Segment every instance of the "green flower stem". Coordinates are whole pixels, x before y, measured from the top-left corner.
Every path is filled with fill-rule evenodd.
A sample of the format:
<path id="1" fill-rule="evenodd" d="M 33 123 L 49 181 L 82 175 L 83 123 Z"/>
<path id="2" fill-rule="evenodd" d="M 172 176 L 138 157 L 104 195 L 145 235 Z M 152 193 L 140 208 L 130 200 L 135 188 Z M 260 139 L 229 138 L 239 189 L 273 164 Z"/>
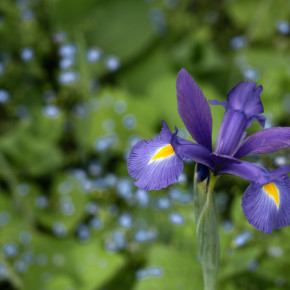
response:
<path id="1" fill-rule="evenodd" d="M 205 290 L 215 290 L 217 286 L 217 282 L 219 259 L 220 253 L 219 236 L 218 227 L 216 206 L 213 191 L 214 186 L 218 177 L 213 175 L 211 175 L 202 182 L 198 182 L 198 175 L 197 170 L 195 170 L 194 179 L 194 200 L 195 206 L 196 228 L 198 239 L 200 253 L 200 257 L 203 271 L 204 287 Z"/>
<path id="2" fill-rule="evenodd" d="M 13 268 L 9 263 L 5 257 L 0 250 L 0 261 L 4 266 L 7 272 L 7 277 L 8 279 L 15 289 L 23 289 L 23 285 L 21 280 L 20 278 Z"/>

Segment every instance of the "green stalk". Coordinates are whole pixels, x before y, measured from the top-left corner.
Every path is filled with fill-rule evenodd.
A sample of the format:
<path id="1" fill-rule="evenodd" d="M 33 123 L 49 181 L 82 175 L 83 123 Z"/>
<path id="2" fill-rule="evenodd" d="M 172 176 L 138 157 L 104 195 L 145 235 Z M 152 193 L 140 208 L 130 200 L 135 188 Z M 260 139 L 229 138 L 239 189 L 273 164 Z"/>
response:
<path id="1" fill-rule="evenodd" d="M 0 261 L 4 266 L 6 269 L 8 278 L 10 282 L 16 290 L 17 289 L 23 289 L 23 284 L 20 277 L 18 275 L 10 264 L 0 250 Z"/>
<path id="2" fill-rule="evenodd" d="M 215 290 L 217 286 L 217 281 L 219 260 L 220 252 L 219 237 L 217 217 L 217 213 L 213 190 L 215 184 L 218 177 L 211 174 L 204 180 L 200 182 L 196 166 L 194 177 L 194 202 L 195 206 L 196 228 L 198 239 L 200 253 L 200 257 L 203 271 L 204 289 L 207 290 Z"/>

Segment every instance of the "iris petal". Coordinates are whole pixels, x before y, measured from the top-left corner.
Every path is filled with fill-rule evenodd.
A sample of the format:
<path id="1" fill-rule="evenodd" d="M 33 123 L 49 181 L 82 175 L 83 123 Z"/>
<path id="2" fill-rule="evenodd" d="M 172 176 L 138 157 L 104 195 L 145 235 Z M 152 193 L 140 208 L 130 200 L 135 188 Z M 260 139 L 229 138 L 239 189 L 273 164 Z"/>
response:
<path id="1" fill-rule="evenodd" d="M 215 152 L 220 154 L 225 155 L 233 156 L 242 142 L 245 136 L 244 131 L 249 127 L 250 121 L 246 117 L 244 113 L 230 108 L 226 110 L 226 111 L 221 124 L 218 135 L 216 143 Z"/>
<path id="2" fill-rule="evenodd" d="M 204 96 L 202 91 L 191 76 L 185 69 L 181 69 L 178 74 L 176 85 L 177 91 L 177 98 L 178 110 L 179 114 L 185 125 L 187 129 L 195 141 L 204 146 L 209 150 L 212 151 L 212 142 L 211 138 L 212 132 L 212 118 L 210 108 L 208 102 Z"/>
<path id="3" fill-rule="evenodd" d="M 139 187 L 148 191 L 151 190 L 157 190 L 164 188 L 173 183 L 177 181 L 183 169 L 183 160 L 175 154 L 170 154 L 169 156 L 161 157 L 162 156 L 156 157 L 156 156 L 163 148 L 167 146 L 171 146 L 169 141 L 163 140 L 159 137 L 157 137 L 147 141 L 143 140 L 139 141 L 132 149 L 128 158 L 127 166 L 129 174 L 132 178 L 136 179 L 135 185 Z"/>
<path id="4" fill-rule="evenodd" d="M 219 171 L 219 174 L 232 174 L 243 178 L 250 181 L 260 184 L 260 185 L 269 183 L 271 180 L 279 178 L 280 176 L 290 172 L 290 165 L 285 165 L 270 172 L 269 170 L 265 168 L 252 163 L 234 158 L 233 158 L 223 165 Z M 239 162 L 233 162 L 234 160 Z"/>
<path id="5" fill-rule="evenodd" d="M 290 178 L 286 175 L 282 175 L 276 180 L 264 185 L 260 185 L 256 183 L 253 183 L 249 186 L 244 194 L 242 201 L 242 206 L 245 216 L 251 225 L 255 227 L 259 230 L 268 233 L 272 235 L 273 229 L 278 229 L 290 225 Z"/>
<path id="6" fill-rule="evenodd" d="M 249 162 L 241 160 L 238 160 L 240 161 L 235 163 L 233 162 L 224 164 L 224 166 L 219 170 L 219 174 L 224 174 L 226 173 L 235 175 L 259 184 L 265 184 L 269 182 L 268 173 L 268 171 L 261 167 Z"/>
<path id="7" fill-rule="evenodd" d="M 211 101 L 211 104 L 216 105 L 222 105 L 226 110 L 225 114 L 220 127 L 216 143 L 215 152 L 220 154 L 233 156 L 236 152 L 241 144 L 245 136 L 244 132 L 251 124 L 254 120 L 258 120 L 263 127 L 265 123 L 265 117 L 260 115 L 263 111 L 263 107 L 260 99 L 260 95 L 262 91 L 262 86 L 255 87 L 256 84 L 251 82 L 241 82 L 230 91 L 227 97 L 227 103 L 215 101 Z"/>
<path id="8" fill-rule="evenodd" d="M 230 107 L 234 110 L 240 111 L 244 113 L 248 119 L 249 119 L 256 115 L 263 113 L 264 109 L 260 99 L 260 95 L 263 89 L 261 85 L 256 88 L 256 83 L 244 81 L 235 86 L 229 93 L 227 97 L 227 103 L 228 107 Z"/>
<path id="9" fill-rule="evenodd" d="M 160 135 L 150 140 L 141 140 L 132 148 L 127 161 L 127 166 L 130 176 L 136 180 L 135 185 L 148 191 L 151 190 L 158 190 L 167 186 L 177 181 L 183 169 L 183 161 L 174 151 L 170 143 L 172 136 L 165 122 Z"/>
<path id="10" fill-rule="evenodd" d="M 290 178 L 286 175 L 284 175 L 278 179 L 275 183 L 280 192 L 280 205 L 278 215 L 278 220 L 277 220 L 274 228 L 277 229 L 287 226 L 290 224 Z"/>
<path id="11" fill-rule="evenodd" d="M 290 147 L 290 127 L 276 127 L 274 128 L 270 128 L 262 130 L 253 134 L 246 139 L 242 144 L 235 155 L 235 157 L 240 158 L 248 154 L 263 154 L 268 153 L 275 152 L 284 148 Z"/>
<path id="12" fill-rule="evenodd" d="M 244 194 L 242 201 L 242 208 L 244 212 L 245 216 L 250 224 L 259 230 L 271 234 L 277 219 L 278 214 L 278 210 L 274 200 L 266 193 L 262 186 L 255 183 L 252 183 L 247 189 Z"/>
<path id="13" fill-rule="evenodd" d="M 175 152 L 183 159 L 190 159 L 198 163 L 205 165 L 213 170 L 214 166 L 213 167 L 214 164 L 211 158 L 211 153 L 208 149 L 203 146 L 199 144 L 194 143 L 181 138 L 178 138 L 174 133 L 171 142 Z"/>
<path id="14" fill-rule="evenodd" d="M 224 107 L 225 109 L 227 107 L 227 103 L 225 102 L 220 101 L 216 100 L 209 100 L 209 103 L 212 105 L 220 105 Z"/>

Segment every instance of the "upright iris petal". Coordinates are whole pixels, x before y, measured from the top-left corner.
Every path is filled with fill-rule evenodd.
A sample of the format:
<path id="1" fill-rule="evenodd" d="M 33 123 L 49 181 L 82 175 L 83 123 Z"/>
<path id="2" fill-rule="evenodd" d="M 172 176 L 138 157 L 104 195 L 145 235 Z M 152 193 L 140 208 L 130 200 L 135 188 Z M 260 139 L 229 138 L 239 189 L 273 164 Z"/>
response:
<path id="1" fill-rule="evenodd" d="M 212 118 L 210 109 L 209 105 L 200 88 L 191 76 L 185 69 L 181 69 L 178 74 L 176 85 L 177 91 L 177 98 L 178 110 L 179 114 L 183 121 L 187 129 L 195 141 L 212 151 L 212 141 L 211 137 L 212 133 Z"/>
<path id="2" fill-rule="evenodd" d="M 230 107 L 226 112 L 223 119 L 218 135 L 216 143 L 215 152 L 222 155 L 226 155 L 233 156 L 238 147 L 242 142 L 245 136 L 244 132 L 248 126 L 248 121 L 245 116 L 242 112 L 233 110 Z"/>
<path id="3" fill-rule="evenodd" d="M 224 106 L 226 110 L 217 138 L 215 152 L 219 154 L 233 156 L 242 142 L 246 134 L 244 132 L 251 124 L 252 120 L 258 120 L 263 126 L 265 120 L 263 116 L 258 115 L 263 112 L 263 107 L 260 100 L 260 94 L 262 91 L 262 86 L 255 87 L 256 84 L 251 82 L 241 82 L 230 91 L 227 98 L 227 103 L 220 103 L 216 101 L 211 102 L 212 105 L 220 104 Z"/>
<path id="4" fill-rule="evenodd" d="M 228 106 L 235 110 L 239 111 L 244 112 L 248 120 L 252 117 L 263 113 L 264 109 L 260 99 L 260 95 L 262 92 L 263 88 L 261 85 L 256 88 L 256 83 L 244 81 L 235 86 L 228 94 L 227 99 Z"/>

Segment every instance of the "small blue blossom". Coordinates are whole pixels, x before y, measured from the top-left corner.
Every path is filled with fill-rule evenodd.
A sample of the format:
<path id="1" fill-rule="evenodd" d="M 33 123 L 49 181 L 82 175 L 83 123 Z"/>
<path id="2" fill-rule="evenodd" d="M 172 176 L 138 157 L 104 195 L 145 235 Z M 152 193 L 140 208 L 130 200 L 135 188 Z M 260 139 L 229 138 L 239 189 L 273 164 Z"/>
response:
<path id="1" fill-rule="evenodd" d="M 87 51 L 86 56 L 87 61 L 91 63 L 95 63 L 99 61 L 101 58 L 103 53 L 102 50 L 98 47 L 95 47 L 91 48 Z"/>
<path id="2" fill-rule="evenodd" d="M 285 35 L 289 35 L 290 33 L 290 23 L 288 21 L 282 20 L 278 22 L 277 25 L 277 30 L 280 34 Z"/>
<path id="3" fill-rule="evenodd" d="M 0 103 L 5 103 L 9 100 L 10 96 L 9 92 L 7 90 L 1 89 L 0 90 Z"/>
<path id="4" fill-rule="evenodd" d="M 120 67 L 121 64 L 119 58 L 115 56 L 108 56 L 105 61 L 106 67 L 107 67 L 109 71 L 113 72 L 117 71 Z"/>
<path id="5" fill-rule="evenodd" d="M 17 244 L 15 243 L 8 243 L 3 246 L 2 250 L 5 256 L 10 257 L 14 257 L 18 254 L 19 250 L 19 248 Z"/>
<path id="6" fill-rule="evenodd" d="M 53 119 L 58 117 L 60 113 L 60 108 L 55 105 L 46 105 L 43 109 L 43 113 L 44 113 L 46 117 Z"/>
<path id="7" fill-rule="evenodd" d="M 21 54 L 21 59 L 26 62 L 30 61 L 33 58 L 34 54 L 34 50 L 32 48 L 28 47 L 24 48 L 21 51 L 20 56 Z"/>
<path id="8" fill-rule="evenodd" d="M 174 213 L 176 212 L 172 213 L 169 216 L 169 221 L 173 224 L 178 226 L 184 224 L 185 220 L 185 217 L 182 215 L 178 213 Z"/>
<path id="9" fill-rule="evenodd" d="M 59 82 L 62 84 L 70 84 L 74 83 L 79 79 L 79 75 L 78 72 L 74 71 L 64 71 L 66 72 L 62 72 L 59 76 Z"/>

